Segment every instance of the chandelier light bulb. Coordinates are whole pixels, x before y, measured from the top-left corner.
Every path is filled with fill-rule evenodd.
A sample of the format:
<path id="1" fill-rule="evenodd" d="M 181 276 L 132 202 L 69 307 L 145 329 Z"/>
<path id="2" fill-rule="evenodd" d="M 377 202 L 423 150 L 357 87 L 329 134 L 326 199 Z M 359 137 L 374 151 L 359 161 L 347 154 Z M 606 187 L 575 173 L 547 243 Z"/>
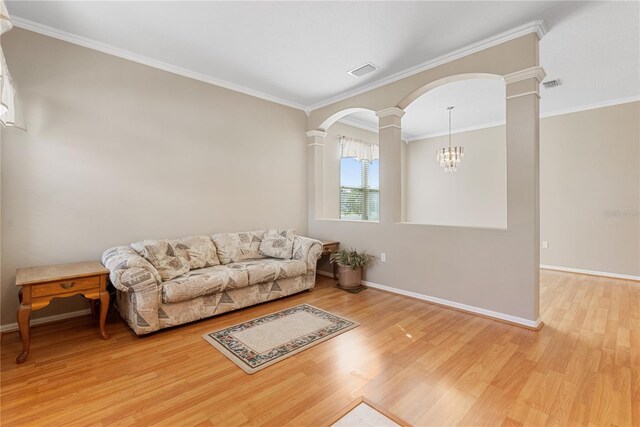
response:
<path id="1" fill-rule="evenodd" d="M 445 172 L 456 172 L 458 166 L 461 162 L 464 156 L 464 147 L 452 147 L 451 142 L 451 113 L 454 107 L 450 105 L 447 109 L 449 113 L 449 142 L 448 147 L 437 150 L 436 155 L 437 160 Z"/>

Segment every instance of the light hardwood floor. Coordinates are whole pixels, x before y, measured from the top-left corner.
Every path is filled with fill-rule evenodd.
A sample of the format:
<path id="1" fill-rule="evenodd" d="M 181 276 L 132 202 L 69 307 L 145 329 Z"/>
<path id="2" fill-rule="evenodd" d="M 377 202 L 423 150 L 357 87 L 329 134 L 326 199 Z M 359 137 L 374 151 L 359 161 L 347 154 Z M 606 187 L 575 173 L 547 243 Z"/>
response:
<path id="1" fill-rule="evenodd" d="M 89 317 L 33 327 L 31 355 L 24 365 L 13 362 L 20 349 L 18 333 L 5 334 L 1 348 L 1 426 L 30 425 L 219 425 L 323 425 L 352 401 L 361 395 L 415 425 L 555 425 L 640 426 L 640 283 L 555 272 L 542 271 L 541 312 L 546 327 L 536 332 L 372 289 L 353 295 L 333 288 L 333 281 L 319 276 L 317 288 L 295 296 L 164 331 L 142 338 L 134 336 L 123 322 L 115 318 L 107 325 L 112 339 L 103 342 Z M 303 302 L 307 302 L 361 322 L 361 326 L 251 376 L 246 374 L 202 339 L 204 333 Z"/>

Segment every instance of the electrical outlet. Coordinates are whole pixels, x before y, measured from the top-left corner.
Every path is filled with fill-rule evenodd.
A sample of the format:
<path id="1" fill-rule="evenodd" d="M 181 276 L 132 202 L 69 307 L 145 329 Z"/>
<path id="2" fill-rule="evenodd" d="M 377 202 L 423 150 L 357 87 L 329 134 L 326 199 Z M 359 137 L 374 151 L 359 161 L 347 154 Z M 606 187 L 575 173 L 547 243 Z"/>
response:
<path id="1" fill-rule="evenodd" d="M 549 242 L 547 241 L 542 241 L 542 248 L 544 249 L 548 249 L 549 247 Z"/>
<path id="2" fill-rule="evenodd" d="M 381 262 L 386 262 L 386 253 L 381 253 L 380 260 L 381 258 Z"/>

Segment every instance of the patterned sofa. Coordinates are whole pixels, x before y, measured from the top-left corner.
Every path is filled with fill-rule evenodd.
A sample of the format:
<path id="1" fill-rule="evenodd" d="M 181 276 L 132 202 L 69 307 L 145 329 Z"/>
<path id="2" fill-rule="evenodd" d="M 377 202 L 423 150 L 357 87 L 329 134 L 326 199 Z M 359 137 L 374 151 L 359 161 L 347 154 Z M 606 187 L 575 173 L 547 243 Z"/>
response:
<path id="1" fill-rule="evenodd" d="M 171 240 L 147 240 L 108 249 L 103 253 L 102 262 L 110 271 L 110 280 L 117 290 L 117 309 L 136 334 L 141 335 L 297 293 L 315 286 L 316 263 L 322 252 L 322 245 L 319 241 L 295 235 L 295 231 L 261 230 L 241 233 L 222 233 L 209 236 L 195 236 Z"/>

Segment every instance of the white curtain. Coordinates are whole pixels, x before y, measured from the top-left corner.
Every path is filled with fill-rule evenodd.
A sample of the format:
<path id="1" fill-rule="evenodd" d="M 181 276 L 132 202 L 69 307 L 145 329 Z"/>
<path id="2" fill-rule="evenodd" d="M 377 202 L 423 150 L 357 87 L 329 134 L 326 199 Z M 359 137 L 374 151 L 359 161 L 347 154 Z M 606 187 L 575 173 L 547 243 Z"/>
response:
<path id="1" fill-rule="evenodd" d="M 25 130 L 17 87 L 10 74 L 5 60 L 3 51 L 0 45 L 0 124 L 3 126 L 14 126 Z M 13 27 L 5 5 L 4 0 L 0 0 L 0 36 L 8 31 Z"/>
<path id="2" fill-rule="evenodd" d="M 339 140 L 341 144 L 341 158 L 354 158 L 360 161 L 365 160 L 369 162 L 372 162 L 379 159 L 379 145 L 377 144 L 344 136 L 341 136 Z"/>

